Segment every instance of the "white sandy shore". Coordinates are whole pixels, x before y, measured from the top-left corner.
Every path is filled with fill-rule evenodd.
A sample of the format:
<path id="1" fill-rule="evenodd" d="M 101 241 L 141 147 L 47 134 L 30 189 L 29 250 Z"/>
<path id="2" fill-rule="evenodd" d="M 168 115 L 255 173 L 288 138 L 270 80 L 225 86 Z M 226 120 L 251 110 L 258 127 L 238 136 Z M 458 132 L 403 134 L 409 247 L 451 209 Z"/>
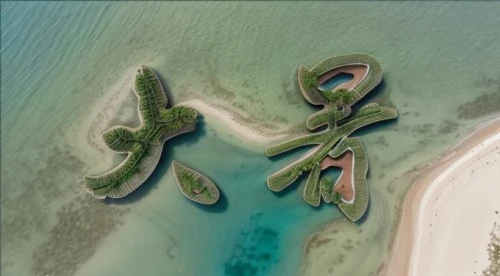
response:
<path id="1" fill-rule="evenodd" d="M 405 199 L 402 216 L 396 237 L 392 254 L 384 275 L 438 276 L 455 275 L 480 275 L 489 264 L 487 248 L 495 221 L 500 223 L 500 120 L 497 119 L 482 127 L 465 139 L 437 165 L 428 171 L 412 186 Z"/>
<path id="2" fill-rule="evenodd" d="M 235 131 L 237 135 L 241 137 L 245 140 L 258 144 L 264 144 L 284 138 L 286 135 L 282 134 L 272 135 L 260 132 L 252 128 L 237 121 L 229 112 L 222 110 L 218 109 L 210 104 L 206 102 L 196 99 L 195 99 L 184 102 L 177 104 L 194 108 L 205 116 L 209 116 L 214 118 L 227 127 Z"/>

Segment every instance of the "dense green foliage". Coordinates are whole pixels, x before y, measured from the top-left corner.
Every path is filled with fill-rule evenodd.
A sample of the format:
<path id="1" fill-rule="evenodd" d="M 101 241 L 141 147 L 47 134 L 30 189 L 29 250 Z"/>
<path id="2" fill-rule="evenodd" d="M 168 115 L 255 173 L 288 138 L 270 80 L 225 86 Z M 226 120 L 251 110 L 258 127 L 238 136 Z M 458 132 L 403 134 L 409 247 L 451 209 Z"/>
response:
<path id="1" fill-rule="evenodd" d="M 382 69 L 380 63 L 372 56 L 365 54 L 358 53 L 356 54 L 352 54 L 340 56 L 332 57 L 324 60 L 311 69 L 306 68 L 305 66 L 301 66 L 302 72 L 299 71 L 299 82 L 304 89 L 305 87 L 303 78 L 310 74 L 319 76 L 333 69 L 344 66 L 364 64 L 364 65 L 368 66 L 368 74 L 351 90 L 354 94 L 355 97 L 345 104 L 353 105 L 353 104 L 363 97 L 379 84 L 382 78 Z M 309 91 L 301 91 L 304 93 Z"/>
<path id="2" fill-rule="evenodd" d="M 299 69 L 298 76 L 300 89 L 304 97 L 309 102 L 315 105 L 325 105 L 328 103 L 317 88 L 317 76 L 313 75 L 309 69 L 302 65 Z M 314 79 L 312 77 L 310 76 L 314 76 Z"/>
<path id="3" fill-rule="evenodd" d="M 267 148 L 265 153 L 269 156 L 278 154 L 297 147 L 314 144 L 319 144 L 316 148 L 305 154 L 302 158 L 268 177 L 267 183 L 269 188 L 274 191 L 280 191 L 287 187 L 297 180 L 301 173 L 311 171 L 314 167 L 314 165 L 320 163 L 325 157 L 329 155 L 342 138 L 346 137 L 357 129 L 375 122 L 391 119 L 397 117 L 397 110 L 386 107 L 380 107 L 375 103 L 378 112 L 365 113 L 365 117 L 357 114 L 353 115 L 354 120 L 349 120 L 341 126 L 316 133 L 299 137 L 277 145 Z M 319 190 L 320 185 L 312 186 L 318 190 L 313 192 L 320 194 Z M 350 141 L 349 138 L 343 140 Z"/>
<path id="4" fill-rule="evenodd" d="M 183 195 L 192 200 L 199 203 L 206 204 L 214 204 L 218 200 L 220 193 L 218 189 L 214 183 L 209 179 L 205 176 L 187 167 L 182 165 L 175 161 L 172 161 L 172 166 L 175 178 L 178 186 Z"/>
<path id="5" fill-rule="evenodd" d="M 321 144 L 330 133 L 326 132 L 321 132 L 313 134 L 301 136 L 279 144 L 266 148 L 265 152 L 267 156 L 273 156 L 293 149 L 299 147 L 307 145 Z"/>
<path id="6" fill-rule="evenodd" d="M 352 205 L 351 203 L 341 202 L 337 203 L 341 211 L 350 219 L 354 221 L 358 220 L 365 212 L 367 208 L 369 199 L 369 192 L 368 192 L 366 175 L 368 170 L 368 164 L 365 150 L 360 139 L 356 137 L 352 138 L 347 138 L 341 141 L 338 146 L 328 154 L 333 158 L 337 158 L 347 151 L 351 151 L 353 153 L 354 163 L 354 167 L 352 171 L 353 175 L 355 196 Z"/>
<path id="7" fill-rule="evenodd" d="M 482 271 L 482 276 L 495 276 L 500 275 L 500 225 L 495 221 L 493 229 L 490 233 L 490 242 L 487 249 L 488 253 L 488 257 L 489 263 L 488 267 Z"/>
<path id="8" fill-rule="evenodd" d="M 334 119 L 335 121 L 335 114 L 329 109 L 325 109 L 321 111 L 320 111 L 309 116 L 306 121 L 306 125 L 309 130 L 313 130 L 317 128 L 326 124 L 330 124 Z"/>
<path id="9" fill-rule="evenodd" d="M 104 141 L 110 149 L 122 153 L 128 153 L 127 158 L 115 168 L 108 172 L 97 176 L 85 176 L 85 189 L 96 197 L 101 198 L 109 197 L 118 198 L 125 196 L 139 187 L 152 173 L 160 158 L 164 142 L 171 137 L 183 133 L 194 130 L 196 122 L 197 112 L 192 108 L 180 106 L 176 106 L 170 109 L 166 109 L 167 99 L 166 95 L 157 76 L 150 68 L 143 66 L 136 76 L 135 85 L 135 92 L 139 99 L 139 113 L 141 120 L 141 126 L 136 129 L 118 126 L 107 131 L 103 136 Z"/>
<path id="10" fill-rule="evenodd" d="M 341 105 L 346 104 L 350 102 L 355 98 L 354 93 L 345 89 L 340 89 L 334 92 L 328 91 L 321 91 L 321 94 L 326 98 L 328 102 L 336 106 L 337 105 Z"/>
<path id="11" fill-rule="evenodd" d="M 303 80 L 304 88 L 309 89 L 317 86 L 318 82 L 318 75 L 313 72 L 308 72 L 308 73 L 303 75 Z"/>
<path id="12" fill-rule="evenodd" d="M 329 58 L 321 62 L 310 70 L 301 64 L 298 75 L 301 91 L 306 100 L 315 105 L 323 105 L 325 109 L 311 116 L 307 123 L 308 128 L 312 130 L 327 123 L 331 126 L 350 115 L 350 107 L 380 83 L 382 76 L 382 70 L 380 65 L 377 60 L 370 56 L 365 54 L 353 54 Z M 352 90 L 341 89 L 329 91 L 324 91 L 318 88 L 318 78 L 322 75 L 339 67 L 364 64 L 367 68 L 367 73 L 355 86 Z M 325 113 L 331 113 L 328 118 L 325 122 L 326 117 Z M 337 108 L 341 106 L 341 111 Z"/>
<path id="13" fill-rule="evenodd" d="M 322 197 L 325 202 L 334 202 L 348 218 L 354 221 L 359 219 L 367 209 L 369 197 L 366 176 L 368 166 L 365 152 L 360 139 L 356 138 L 347 138 L 351 133 L 360 128 L 380 121 L 397 118 L 397 111 L 389 107 L 381 107 L 375 103 L 364 106 L 355 114 L 351 116 L 351 106 L 373 89 L 381 81 L 382 71 L 380 65 L 373 57 L 363 54 L 355 54 L 326 59 L 311 69 L 301 66 L 298 73 L 299 85 L 304 98 L 313 105 L 324 105 L 324 109 L 308 117 L 306 124 L 308 129 L 312 130 L 327 124 L 329 128 L 320 132 L 302 136 L 267 148 L 265 152 L 267 156 L 277 155 L 295 148 L 307 145 L 318 145 L 296 161 L 268 177 L 267 182 L 269 188 L 274 191 L 281 191 L 293 183 L 305 172 L 310 172 L 303 193 L 303 197 L 306 202 L 314 206 L 319 206 Z M 333 158 L 337 158 L 347 150 L 352 151 L 354 160 L 353 177 L 354 196 L 351 202 L 344 201 L 339 193 L 335 192 L 333 182 L 323 176 L 320 182 L 321 162 L 329 155 Z M 336 91 L 323 91 L 318 88 L 317 78 L 330 70 L 343 66 L 356 65 L 367 65 L 367 74 L 350 90 L 340 89 Z"/>
<path id="14" fill-rule="evenodd" d="M 326 177 L 322 177 L 320 183 L 320 189 L 321 195 L 323 199 L 326 203 L 330 203 L 332 200 L 332 196 L 333 182 L 330 178 Z"/>
<path id="15" fill-rule="evenodd" d="M 342 203 L 342 195 L 340 193 L 333 191 L 331 195 L 331 202 L 337 205 L 340 205 L 338 204 Z"/>
<path id="16" fill-rule="evenodd" d="M 319 181 L 321 170 L 321 165 L 317 162 L 312 168 L 311 172 L 306 183 L 303 194 L 303 197 L 306 202 L 313 206 L 319 206 L 321 198 L 320 193 Z"/>

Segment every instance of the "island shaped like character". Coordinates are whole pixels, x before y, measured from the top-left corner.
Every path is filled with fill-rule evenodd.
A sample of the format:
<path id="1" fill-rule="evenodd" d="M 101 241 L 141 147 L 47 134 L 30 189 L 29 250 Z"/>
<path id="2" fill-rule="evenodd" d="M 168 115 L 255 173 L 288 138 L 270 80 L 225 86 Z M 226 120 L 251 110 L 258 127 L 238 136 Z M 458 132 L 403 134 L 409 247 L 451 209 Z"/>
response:
<path id="1" fill-rule="evenodd" d="M 143 66 L 138 72 L 136 76 L 134 90 L 138 98 L 138 108 L 141 125 L 136 128 L 120 126 L 115 127 L 106 132 L 103 136 L 105 142 L 109 148 L 119 153 L 128 153 L 126 159 L 115 168 L 101 175 L 85 177 L 85 189 L 94 196 L 98 198 L 103 198 L 107 197 L 116 198 L 124 197 L 139 187 L 152 173 L 159 161 L 165 141 L 177 135 L 195 130 L 197 114 L 195 109 L 183 106 L 175 106 L 169 109 L 166 108 L 168 100 L 161 84 L 157 76 L 150 68 Z"/>
<path id="2" fill-rule="evenodd" d="M 319 206 L 322 197 L 326 203 L 332 202 L 338 205 L 339 209 L 352 221 L 359 220 L 366 211 L 369 200 L 369 195 L 366 176 L 368 168 L 366 152 L 360 139 L 355 137 L 349 138 L 350 134 L 362 127 L 381 121 L 396 118 L 397 110 L 393 108 L 380 106 L 376 103 L 370 103 L 360 108 L 355 114 L 351 115 L 352 106 L 380 83 L 382 76 L 381 66 L 376 59 L 366 54 L 352 54 L 325 59 L 310 70 L 303 65 L 299 67 L 298 77 L 299 85 L 304 98 L 313 105 L 323 105 L 324 109 L 308 117 L 306 123 L 307 127 L 312 130 L 324 125 L 328 126 L 325 130 L 293 139 L 267 148 L 265 152 L 267 156 L 274 156 L 298 147 L 309 145 L 317 145 L 298 160 L 268 177 L 267 184 L 270 189 L 277 192 L 283 190 L 297 180 L 303 172 L 310 172 L 303 193 L 304 201 L 313 206 Z M 320 179 L 321 171 L 331 166 L 342 167 L 342 173 L 337 182 L 333 183 L 325 177 Z M 321 88 L 324 83 L 341 73 L 351 74 L 354 78 L 330 89 Z"/>
<path id="3" fill-rule="evenodd" d="M 219 191 L 216 185 L 207 177 L 173 160 L 172 166 L 176 182 L 181 192 L 185 196 L 189 199 L 202 204 L 212 204 L 216 203 L 219 198 Z"/>

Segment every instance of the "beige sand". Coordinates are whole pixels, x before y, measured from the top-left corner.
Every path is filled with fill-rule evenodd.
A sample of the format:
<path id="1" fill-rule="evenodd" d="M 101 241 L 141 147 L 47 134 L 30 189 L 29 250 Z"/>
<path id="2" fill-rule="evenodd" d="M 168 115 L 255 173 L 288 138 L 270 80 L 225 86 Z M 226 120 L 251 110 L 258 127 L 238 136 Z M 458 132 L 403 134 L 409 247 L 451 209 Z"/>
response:
<path id="1" fill-rule="evenodd" d="M 424 172 L 408 192 L 404 203 L 401 221 L 399 226 L 390 260 L 385 268 L 385 275 L 410 275 L 414 276 L 427 275 L 479 275 L 488 265 L 487 245 L 490 239 L 489 234 L 493 228 L 494 222 L 500 222 L 500 120 L 497 119 L 482 127 L 462 141 L 457 147 L 441 158 L 441 162 L 429 170 Z"/>
<path id="2" fill-rule="evenodd" d="M 122 76 L 122 78 L 118 81 L 103 94 L 102 98 L 97 99 L 92 109 L 88 111 L 84 119 L 75 123 L 65 134 L 69 144 L 74 145 L 76 151 L 79 151 L 79 156 L 85 156 L 85 161 L 89 166 L 89 173 L 94 174 L 101 173 L 104 168 L 112 168 L 117 161 L 113 159 L 115 155 L 106 145 L 101 135 L 116 123 L 122 125 L 130 125 L 124 122 L 131 122 L 134 126 L 139 124 L 137 109 L 133 105 L 136 97 L 132 91 L 135 75 L 141 64 L 137 64 L 126 69 Z"/>
<path id="3" fill-rule="evenodd" d="M 86 161 L 89 165 L 89 174 L 97 174 L 102 172 L 104 168 L 111 168 L 126 158 L 125 154 L 120 160 L 116 160 L 116 154 L 107 147 L 103 140 L 102 135 L 104 132 L 117 125 L 138 127 L 141 123 L 137 110 L 137 100 L 133 90 L 135 75 L 142 64 L 138 64 L 128 68 L 124 73 L 121 79 L 109 89 L 101 98 L 97 100 L 93 108 L 88 113 L 84 120 L 77 122 L 66 134 L 66 139 L 76 146 L 76 150 L 81 151 L 82 156 L 86 156 Z M 181 104 L 195 108 L 201 113 L 214 118 L 216 121 L 221 122 L 227 127 L 233 129 L 240 136 L 251 141 L 255 144 L 264 144 L 284 138 L 285 134 L 273 135 L 262 133 L 240 123 L 236 121 L 232 115 L 228 112 L 219 110 L 207 103 L 199 100 L 192 100 Z"/>
<path id="4" fill-rule="evenodd" d="M 351 74 L 354 76 L 352 80 L 340 84 L 333 89 L 334 92 L 340 89 L 344 89 L 351 90 L 363 79 L 364 79 L 369 69 L 367 65 L 347 65 L 349 66 L 344 66 L 336 68 L 327 72 L 323 74 L 318 78 L 318 82 L 320 85 L 327 81 L 336 75 L 342 73 L 346 73 Z"/>
<path id="5" fill-rule="evenodd" d="M 197 99 L 193 99 L 185 102 L 179 103 L 179 105 L 191 107 L 196 109 L 200 113 L 204 115 L 212 117 L 216 119 L 223 124 L 232 130 L 239 136 L 243 138 L 247 141 L 252 142 L 256 144 L 267 144 L 270 142 L 282 139 L 287 136 L 284 134 L 272 135 L 257 131 L 248 126 L 241 123 L 234 119 L 234 118 L 230 113 L 216 108 L 212 106 L 208 103 Z"/>
<path id="6" fill-rule="evenodd" d="M 353 161 L 352 163 L 353 156 L 351 151 L 347 151 L 347 152 L 337 159 L 334 159 L 330 157 L 326 157 L 321 163 L 321 169 L 323 170 L 329 167 L 339 167 L 342 169 L 342 173 L 339 178 L 335 184 L 334 189 L 337 192 L 341 194 L 343 199 L 348 202 L 352 200 L 354 195 L 354 187 L 352 181 L 352 167 Z"/>

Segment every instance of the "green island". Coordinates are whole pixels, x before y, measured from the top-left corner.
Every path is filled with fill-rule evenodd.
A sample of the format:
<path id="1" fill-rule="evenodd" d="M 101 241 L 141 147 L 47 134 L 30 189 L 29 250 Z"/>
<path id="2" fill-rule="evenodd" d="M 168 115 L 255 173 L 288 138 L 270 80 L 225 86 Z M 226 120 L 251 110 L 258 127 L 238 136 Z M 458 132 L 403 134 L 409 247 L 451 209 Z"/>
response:
<path id="1" fill-rule="evenodd" d="M 267 184 L 270 189 L 276 192 L 281 191 L 293 183 L 305 172 L 310 172 L 303 193 L 304 200 L 309 204 L 316 207 L 320 205 L 321 197 L 326 203 L 333 202 L 352 222 L 360 219 L 366 211 L 369 203 L 369 194 L 366 177 L 368 169 L 366 152 L 360 139 L 347 137 L 359 128 L 381 121 L 397 118 L 397 109 L 381 106 L 376 103 L 370 103 L 360 108 L 352 115 L 352 106 L 379 84 L 382 78 L 382 70 L 378 61 L 370 55 L 364 54 L 353 54 L 329 58 L 310 69 L 301 64 L 298 74 L 298 80 L 301 92 L 305 99 L 313 105 L 323 105 L 323 109 L 307 118 L 306 124 L 309 130 L 314 130 L 321 126 L 327 126 L 325 130 L 295 138 L 267 148 L 265 152 L 268 157 L 280 154 L 299 147 L 309 145 L 317 145 L 296 161 L 268 177 Z M 330 89 L 324 89 L 320 86 L 341 73 L 353 74 L 352 80 L 340 84 Z M 342 174 L 334 184 L 330 179 L 321 176 L 321 172 L 332 165 L 342 169 Z"/>
<path id="2" fill-rule="evenodd" d="M 219 198 L 220 193 L 216 185 L 207 177 L 173 160 L 172 167 L 176 182 L 182 194 L 189 199 L 202 204 L 212 204 L 216 203 Z"/>
<path id="3" fill-rule="evenodd" d="M 159 161 L 165 141 L 175 136 L 194 130 L 197 122 L 197 111 L 193 108 L 181 106 L 175 106 L 169 109 L 166 108 L 168 100 L 161 84 L 155 72 L 145 66 L 138 70 L 135 81 L 134 90 L 138 100 L 138 108 L 141 125 L 136 128 L 121 126 L 114 127 L 107 131 L 103 136 L 106 145 L 115 152 L 128 154 L 125 160 L 112 170 L 99 175 L 85 177 L 85 188 L 89 193 L 98 198 L 121 198 L 132 192 L 145 182 L 152 173 Z"/>

